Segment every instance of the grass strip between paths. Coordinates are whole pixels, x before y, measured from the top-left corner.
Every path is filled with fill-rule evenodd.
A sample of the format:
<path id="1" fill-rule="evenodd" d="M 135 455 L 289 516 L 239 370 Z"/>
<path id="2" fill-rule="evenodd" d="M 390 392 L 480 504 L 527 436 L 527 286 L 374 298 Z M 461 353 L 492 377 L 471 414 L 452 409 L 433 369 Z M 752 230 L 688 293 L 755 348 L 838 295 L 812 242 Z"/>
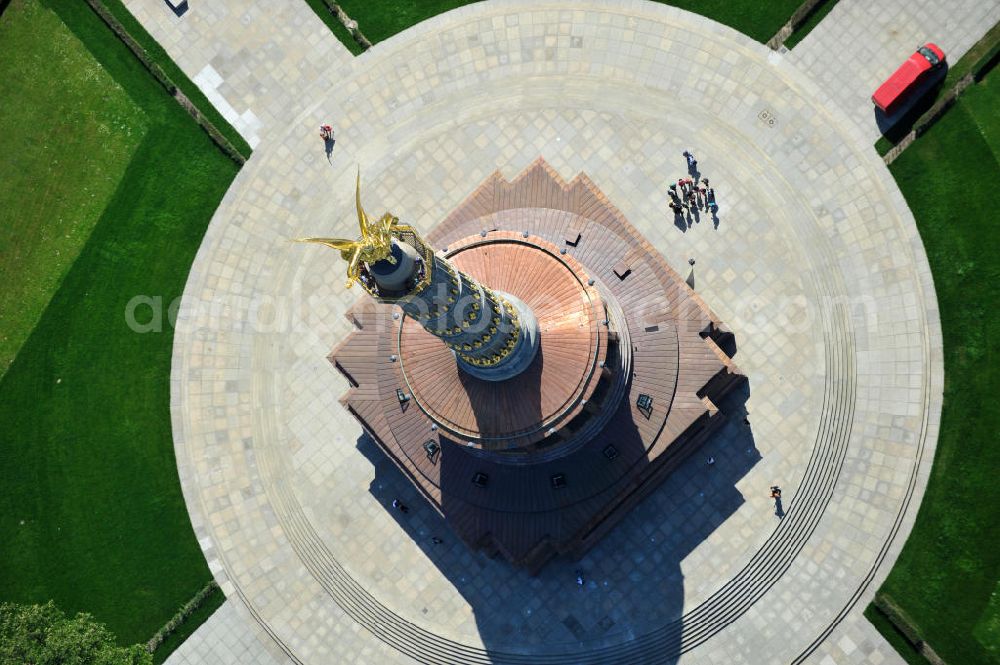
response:
<path id="1" fill-rule="evenodd" d="M 325 0 L 304 0 L 313 11 L 327 26 L 338 40 L 355 56 L 359 55 L 365 51 L 365 48 L 355 40 L 350 31 L 334 16 Z"/>
<path id="2" fill-rule="evenodd" d="M 782 44 L 788 49 L 792 49 L 806 37 L 832 10 L 836 5 L 839 0 L 821 0 L 821 2 L 812 9 L 802 23 L 794 29 L 792 33 Z"/>
<path id="3" fill-rule="evenodd" d="M 368 0 L 338 0 L 338 4 L 354 20 L 358 22 L 361 32 L 374 43 L 382 41 L 414 25 L 444 12 L 470 4 L 477 0 L 382 0 L 375 2 Z M 801 0 L 774 0 L 764 3 L 753 0 L 677 0 L 663 3 L 697 13 L 732 27 L 758 41 L 765 42 L 781 28 L 799 5 Z M 305 0 L 311 5 L 322 5 L 321 0 Z M 350 47 L 343 38 L 338 37 L 343 42 Z"/>

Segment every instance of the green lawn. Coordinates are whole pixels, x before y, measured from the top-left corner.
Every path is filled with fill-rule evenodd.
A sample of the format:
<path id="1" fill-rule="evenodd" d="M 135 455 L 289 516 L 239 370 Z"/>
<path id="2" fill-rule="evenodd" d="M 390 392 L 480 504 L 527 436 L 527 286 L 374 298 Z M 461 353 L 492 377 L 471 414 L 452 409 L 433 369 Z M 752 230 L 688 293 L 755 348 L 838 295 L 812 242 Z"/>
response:
<path id="1" fill-rule="evenodd" d="M 1 378 L 41 315 L 113 195 L 131 157 L 148 130 L 146 116 L 55 15 L 34 2 L 16 1 L 6 10 L 0 28 L 0 84 L 0 99 L 19 102 L 0 104 L 0 257 L 0 374 Z M 37 85 L 40 73 L 57 84 Z"/>
<path id="2" fill-rule="evenodd" d="M 762 43 L 768 42 L 788 20 L 801 3 L 801 0 L 770 0 L 763 2 L 756 0 L 679 0 L 675 2 L 663 2 L 705 16 L 735 29 Z"/>
<path id="3" fill-rule="evenodd" d="M 995 157 L 1000 155 L 1000 122 L 997 118 L 998 110 L 1000 110 L 1000 75 L 994 72 L 987 76 L 964 96 L 961 101 L 968 110 L 982 137 L 986 141 Z"/>
<path id="4" fill-rule="evenodd" d="M 382 0 L 375 2 L 368 0 L 339 0 L 338 4 L 354 20 L 358 22 L 361 32 L 375 44 L 415 24 L 449 10 L 469 4 L 470 0 Z M 765 42 L 777 32 L 800 4 L 802 0 L 772 0 L 768 3 L 754 0 L 679 0 L 665 3 L 698 13 L 730 26 L 761 42 Z M 307 0 L 311 4 L 316 0 Z"/>
<path id="5" fill-rule="evenodd" d="M 941 315 L 945 349 L 945 390 L 941 429 L 931 478 L 913 530 L 883 589 L 916 623 L 922 635 L 946 662 L 965 665 L 984 665 L 1000 663 L 1000 602 L 996 599 L 1000 565 L 1000 484 L 996 480 L 1000 459 L 997 433 L 1000 429 L 1000 408 L 995 400 L 1000 393 L 1000 296 L 1000 243 L 997 239 L 996 187 L 1000 180 L 1000 113 L 1000 77 L 994 72 L 982 83 L 969 89 L 951 109 L 889 167 L 917 220 L 933 273 Z"/>
<path id="6" fill-rule="evenodd" d="M 140 112 L 130 115 L 140 139 L 122 158 L 117 184 L 54 295 L 0 384 L 0 600 L 40 603 L 53 598 L 67 613 L 90 611 L 125 643 L 145 641 L 211 578 L 191 527 L 176 473 L 169 414 L 169 381 L 172 335 L 168 327 L 162 333 L 136 334 L 126 326 L 124 311 L 134 295 L 160 296 L 166 304 L 180 294 L 206 225 L 238 170 L 84 3 L 46 0 L 24 14 L 19 0 L 0 17 L 0 26 L 13 29 L 22 16 L 41 17 L 27 28 L 46 38 L 58 31 L 57 18 L 81 41 L 94 59 L 79 66 L 103 69 L 100 80 L 113 79 Z M 31 210 L 43 186 L 47 198 L 68 199 L 80 185 L 71 178 L 47 178 L 44 171 L 36 179 L 15 188 L 5 182 L 13 219 Z M 32 93 L 3 100 L 5 104 L 31 106 L 65 89 L 60 78 L 35 75 Z M 2 158 L 31 161 L 23 152 L 36 147 L 21 143 L 15 153 Z"/>
<path id="7" fill-rule="evenodd" d="M 358 22 L 360 31 L 374 44 L 424 20 L 461 6 L 472 4 L 472 0 L 383 0 L 379 2 L 372 2 L 368 0 L 338 0 L 338 5 L 354 20 Z"/>

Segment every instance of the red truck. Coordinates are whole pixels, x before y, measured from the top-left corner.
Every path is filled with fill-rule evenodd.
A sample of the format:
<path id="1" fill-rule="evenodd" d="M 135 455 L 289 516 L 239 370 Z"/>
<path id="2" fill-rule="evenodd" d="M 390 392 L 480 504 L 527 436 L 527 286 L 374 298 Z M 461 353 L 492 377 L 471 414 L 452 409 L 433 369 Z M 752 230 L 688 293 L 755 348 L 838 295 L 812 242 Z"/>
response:
<path id="1" fill-rule="evenodd" d="M 936 44 L 927 43 L 916 50 L 875 92 L 872 97 L 873 103 L 887 115 L 892 114 L 908 96 L 908 94 L 933 72 L 943 66 L 945 61 L 945 54 Z"/>

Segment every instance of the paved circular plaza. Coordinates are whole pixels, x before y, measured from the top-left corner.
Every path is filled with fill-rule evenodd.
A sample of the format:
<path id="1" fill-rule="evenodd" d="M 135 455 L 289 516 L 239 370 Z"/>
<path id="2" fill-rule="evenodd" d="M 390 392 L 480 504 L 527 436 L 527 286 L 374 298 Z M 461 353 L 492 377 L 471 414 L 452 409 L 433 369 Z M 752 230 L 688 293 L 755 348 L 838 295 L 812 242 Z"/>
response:
<path id="1" fill-rule="evenodd" d="M 214 217 L 189 278 L 175 338 L 172 384 L 174 436 L 181 480 L 197 534 L 216 578 L 294 662 L 426 663 L 800 662 L 853 648 L 846 633 L 890 568 L 913 521 L 934 453 L 942 389 L 941 338 L 931 277 L 912 215 L 870 143 L 805 75 L 762 45 L 702 17 L 652 3 L 501 1 L 472 5 L 420 24 L 359 57 L 308 100 L 288 98 L 283 130 L 264 137 Z M 676 270 L 687 276 L 692 257 L 694 289 L 737 336 L 735 361 L 750 380 L 745 400 L 749 426 L 737 416 L 579 562 L 556 560 L 535 577 L 466 549 L 337 401 L 349 386 L 325 357 L 351 329 L 343 314 L 361 291 L 344 289 L 343 265 L 335 254 L 287 241 L 300 235 L 354 236 L 354 169 L 360 165 L 366 209 L 375 216 L 387 208 L 416 228 L 431 229 L 496 169 L 510 180 L 541 156 L 567 181 L 583 171 Z M 719 214 L 676 224 L 667 206 L 666 185 L 685 174 L 684 149 L 692 150 L 717 193 Z M 334 123 L 338 139 L 328 160 L 314 129 L 324 120 Z M 777 516 L 767 488 L 782 485 L 784 516 Z M 394 497 L 412 506 L 407 515 L 389 508 Z"/>

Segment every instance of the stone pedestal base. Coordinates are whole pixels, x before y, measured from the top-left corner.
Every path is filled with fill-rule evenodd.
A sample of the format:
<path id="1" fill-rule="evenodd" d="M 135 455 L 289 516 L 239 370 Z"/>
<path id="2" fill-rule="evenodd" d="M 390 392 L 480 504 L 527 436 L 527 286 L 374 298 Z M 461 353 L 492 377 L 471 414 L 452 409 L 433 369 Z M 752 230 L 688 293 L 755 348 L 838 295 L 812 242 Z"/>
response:
<path id="1" fill-rule="evenodd" d="M 555 555 L 581 556 L 715 431 L 724 418 L 719 400 L 744 379 L 729 357 L 735 351 L 732 336 L 700 298 L 583 175 L 566 184 L 540 160 L 513 182 L 493 176 L 426 237 L 457 269 L 507 297 L 518 307 L 525 334 L 504 380 L 492 381 L 464 368 L 446 344 L 408 316 L 392 320 L 393 307 L 362 300 L 349 314 L 357 329 L 330 356 L 353 385 L 342 401 L 466 543 L 536 572 Z"/>

